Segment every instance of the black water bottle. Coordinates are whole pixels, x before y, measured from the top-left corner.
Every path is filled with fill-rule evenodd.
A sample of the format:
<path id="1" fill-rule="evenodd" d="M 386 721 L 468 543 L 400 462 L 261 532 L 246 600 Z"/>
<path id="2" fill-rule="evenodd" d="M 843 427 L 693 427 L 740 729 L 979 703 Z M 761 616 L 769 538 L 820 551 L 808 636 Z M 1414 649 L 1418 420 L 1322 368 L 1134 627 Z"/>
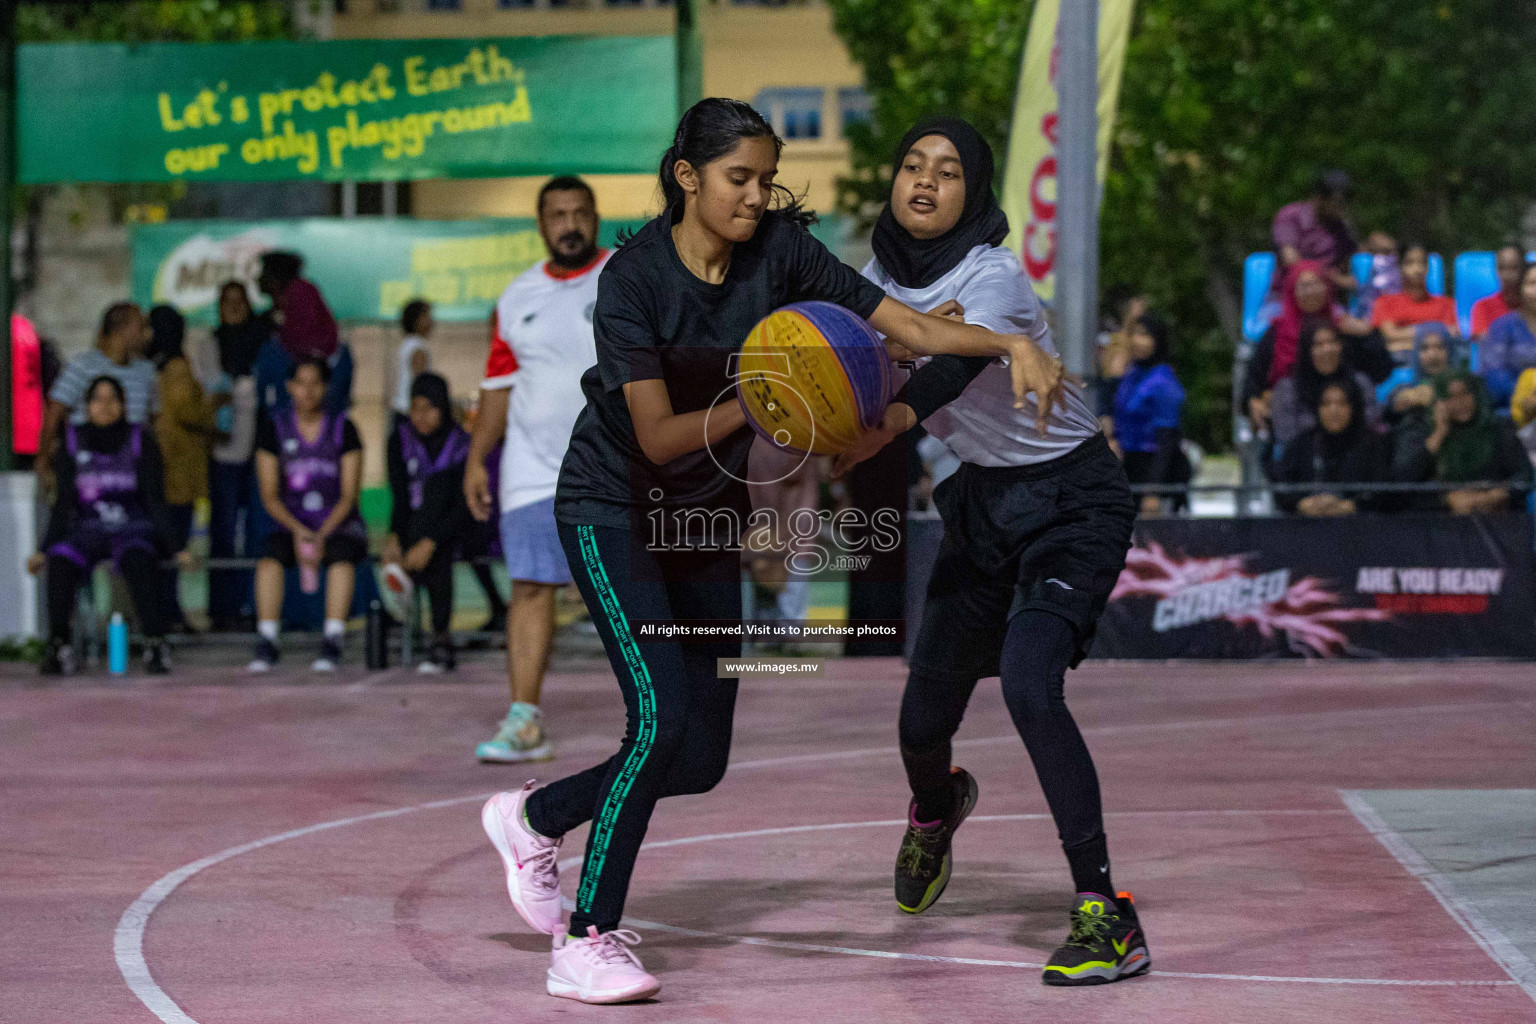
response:
<path id="1" fill-rule="evenodd" d="M 368 607 L 365 623 L 365 665 L 370 670 L 377 671 L 388 667 L 389 657 L 388 618 L 378 600 L 372 600 Z"/>

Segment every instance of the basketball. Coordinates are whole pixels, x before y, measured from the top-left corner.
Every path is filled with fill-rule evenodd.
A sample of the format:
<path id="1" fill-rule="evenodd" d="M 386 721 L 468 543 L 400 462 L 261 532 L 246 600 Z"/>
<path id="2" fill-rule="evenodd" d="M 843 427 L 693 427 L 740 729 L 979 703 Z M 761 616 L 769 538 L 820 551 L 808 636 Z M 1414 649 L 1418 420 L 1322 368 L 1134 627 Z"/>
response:
<path id="1" fill-rule="evenodd" d="M 891 361 L 877 333 L 861 318 L 838 305 L 815 301 L 790 304 L 769 314 L 752 329 L 737 359 L 738 398 L 753 429 L 777 448 L 811 454 L 838 454 L 855 444 L 865 431 L 881 423 L 891 394 Z"/>

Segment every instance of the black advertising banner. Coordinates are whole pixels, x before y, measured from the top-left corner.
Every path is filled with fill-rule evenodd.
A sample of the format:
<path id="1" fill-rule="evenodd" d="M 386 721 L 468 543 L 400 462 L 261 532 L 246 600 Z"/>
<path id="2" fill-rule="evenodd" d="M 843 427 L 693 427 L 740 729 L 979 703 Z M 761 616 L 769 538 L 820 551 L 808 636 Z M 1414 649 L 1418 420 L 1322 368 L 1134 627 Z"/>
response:
<path id="1" fill-rule="evenodd" d="M 1527 515 L 1471 516 L 1397 514 L 1327 518 L 1152 519 L 1138 522 L 1128 561 L 1099 625 L 1093 657 L 1130 659 L 1332 657 L 1377 658 L 1536 657 L 1536 555 L 1531 518 Z"/>

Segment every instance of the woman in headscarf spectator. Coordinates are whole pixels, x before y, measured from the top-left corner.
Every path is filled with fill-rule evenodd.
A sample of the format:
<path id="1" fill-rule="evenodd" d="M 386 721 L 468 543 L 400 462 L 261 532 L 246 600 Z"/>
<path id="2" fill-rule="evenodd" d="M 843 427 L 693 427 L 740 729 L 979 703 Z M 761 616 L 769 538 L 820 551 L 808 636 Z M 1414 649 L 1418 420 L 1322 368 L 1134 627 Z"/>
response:
<path id="1" fill-rule="evenodd" d="M 324 412 L 338 416 L 350 409 L 354 368 L 350 347 L 340 342 L 337 323 L 317 287 L 302 276 L 303 258 L 293 253 L 277 251 L 263 254 L 257 287 L 272 300 L 272 306 L 263 316 L 271 335 L 258 354 L 254 370 L 260 405 L 269 414 L 287 408 L 290 402 L 286 383 L 296 362 L 316 358 L 325 363 L 329 374 L 323 404 Z"/>
<path id="2" fill-rule="evenodd" d="M 1438 322 L 1419 324 L 1415 329 L 1411 358 L 1407 364 L 1397 367 L 1389 377 L 1376 388 L 1376 398 L 1387 422 L 1394 422 L 1419 410 L 1428 410 L 1434 402 L 1433 379 L 1455 366 L 1461 366 L 1464 361 L 1458 339 L 1451 329 Z"/>
<path id="3" fill-rule="evenodd" d="M 1532 465 L 1510 422 L 1494 414 L 1483 380 L 1468 370 L 1454 370 L 1440 376 L 1435 383 L 1436 401 L 1431 415 L 1419 418 L 1398 432 L 1393 470 L 1397 478 L 1406 481 L 1434 481 L 1450 484 L 1482 483 L 1489 486 L 1459 487 L 1427 496 L 1418 505 L 1429 508 L 1446 508 L 1461 515 L 1519 508 L 1532 482 Z"/>
<path id="4" fill-rule="evenodd" d="M 1337 304 L 1333 287 L 1323 265 L 1304 259 L 1292 264 L 1286 271 L 1281 284 L 1281 311 L 1255 347 L 1248 361 L 1241 403 L 1244 411 L 1260 431 L 1267 426 L 1271 415 L 1272 392 L 1278 383 L 1289 375 L 1297 360 L 1304 330 L 1313 323 L 1325 323 L 1353 341 L 1352 347 L 1364 355 L 1367 348 L 1380 348 L 1379 340 L 1373 345 L 1353 340 L 1369 334 L 1369 324 L 1344 313 Z M 1383 363 L 1380 375 L 1383 379 L 1391 370 L 1390 356 L 1384 351 L 1372 354 L 1371 363 Z M 1357 358 L 1355 362 L 1369 373 L 1369 369 Z"/>
<path id="5" fill-rule="evenodd" d="M 165 461 L 164 480 L 165 505 L 171 550 L 184 551 L 191 533 L 195 503 L 208 496 L 208 463 L 211 444 L 218 432 L 217 417 L 219 408 L 228 402 L 227 394 L 210 399 L 199 384 L 184 353 L 185 320 L 175 308 L 163 304 L 149 311 L 150 339 L 147 356 L 157 366 L 161 409 L 156 419 L 156 436 Z M 163 570 L 163 595 L 170 625 L 174 630 L 186 625 L 179 602 L 176 568 Z"/>
<path id="6" fill-rule="evenodd" d="M 253 460 L 258 410 L 254 368 L 258 354 L 271 335 L 268 323 L 254 315 L 245 285 L 232 279 L 221 286 L 218 306 L 220 323 L 214 331 L 223 378 L 220 389 L 229 393 L 229 404 L 219 412 L 222 440 L 213 446 L 209 472 L 210 520 L 209 524 L 210 556 L 216 559 L 254 555 L 253 508 L 256 496 Z M 213 630 L 244 631 L 253 612 L 253 572 L 242 569 L 215 569 L 209 575 L 209 613 Z"/>
<path id="7" fill-rule="evenodd" d="M 1325 323 L 1316 323 L 1308 327 L 1301 337 L 1300 354 L 1290 374 L 1275 384 L 1271 404 L 1272 430 L 1275 443 L 1282 448 L 1316 425 L 1315 413 L 1323 389 L 1331 383 L 1350 381 L 1364 396 L 1363 419 L 1374 428 L 1380 416 L 1370 378 L 1352 366 L 1346 358 L 1343 340 L 1335 327 Z"/>
<path id="8" fill-rule="evenodd" d="M 1532 461 L 1536 464 L 1536 368 L 1524 370 L 1517 382 L 1511 405 L 1512 420 L 1517 429 L 1517 435 L 1524 445 Z"/>
<path id="9" fill-rule="evenodd" d="M 1187 484 L 1191 469 L 1181 450 L 1180 418 L 1186 395 L 1170 363 L 1171 332 L 1166 321 L 1156 313 L 1145 312 L 1130 326 L 1129 349 L 1131 360 L 1114 395 L 1112 431 L 1120 449 L 1127 478 L 1133 484 Z M 1150 493 L 1141 498 L 1142 514 L 1158 514 L 1162 507 L 1162 497 Z"/>
<path id="10" fill-rule="evenodd" d="M 1495 408 L 1502 409 L 1510 404 L 1516 380 L 1524 369 L 1536 367 L 1536 262 L 1525 265 L 1520 282 L 1520 307 L 1493 322 L 1480 348 L 1480 371 L 1487 383 L 1488 399 Z"/>
<path id="11" fill-rule="evenodd" d="M 1311 411 L 1315 424 L 1288 444 L 1274 474 L 1275 483 L 1319 485 L 1313 493 L 1283 492 L 1276 495 L 1276 503 L 1287 512 L 1311 516 L 1330 516 L 1352 514 L 1377 507 L 1377 496 L 1348 487 L 1325 489 L 1320 485 L 1347 485 L 1378 482 L 1387 478 L 1390 458 L 1384 439 L 1369 424 L 1366 417 L 1366 397 L 1355 380 L 1349 377 L 1336 377 L 1323 386 Z"/>

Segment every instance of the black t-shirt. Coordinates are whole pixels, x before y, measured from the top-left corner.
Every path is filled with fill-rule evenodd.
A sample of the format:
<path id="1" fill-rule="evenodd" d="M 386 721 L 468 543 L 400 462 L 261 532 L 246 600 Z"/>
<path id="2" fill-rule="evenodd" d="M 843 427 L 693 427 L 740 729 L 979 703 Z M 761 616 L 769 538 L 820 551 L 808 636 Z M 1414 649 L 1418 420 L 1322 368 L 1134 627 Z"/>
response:
<path id="1" fill-rule="evenodd" d="M 269 416 L 263 415 L 259 418 L 255 441 L 255 448 L 280 458 L 281 452 L 275 428 Z M 362 445 L 358 431 L 351 420 L 346 418 L 343 428 L 342 454 L 361 449 Z"/>
<path id="2" fill-rule="evenodd" d="M 640 451 L 622 388 L 627 382 L 663 379 L 675 414 L 693 412 L 735 398 L 731 361 L 759 320 L 789 302 L 827 300 L 867 319 L 885 297 L 881 289 L 841 262 L 804 229 L 778 213 L 765 214 L 751 240 L 736 245 L 723 283 L 705 283 L 685 267 L 671 238 L 672 216 L 665 214 L 645 225 L 611 257 L 601 273 L 593 320 L 598 363 L 583 375 L 581 385 L 588 403 L 577 420 L 561 470 L 555 502 L 555 516 L 564 523 L 628 527 L 641 519 L 640 509 L 732 509 L 745 515 L 751 506 L 743 479 L 753 434 L 747 426 L 711 446 L 656 467 Z"/>

